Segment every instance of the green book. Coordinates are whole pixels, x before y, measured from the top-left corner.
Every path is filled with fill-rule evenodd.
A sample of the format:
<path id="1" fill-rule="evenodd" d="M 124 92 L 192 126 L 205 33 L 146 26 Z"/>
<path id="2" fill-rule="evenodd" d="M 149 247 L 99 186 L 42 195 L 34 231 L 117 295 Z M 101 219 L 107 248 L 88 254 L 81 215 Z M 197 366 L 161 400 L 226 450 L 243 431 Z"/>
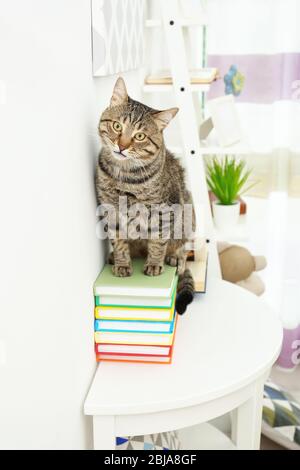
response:
<path id="1" fill-rule="evenodd" d="M 133 274 L 129 277 L 117 277 L 112 274 L 112 265 L 105 265 L 103 269 L 97 278 L 94 284 L 94 296 L 126 296 L 127 300 L 133 297 L 148 297 L 158 297 L 168 299 L 172 297 L 174 287 L 177 282 L 176 268 L 169 266 L 164 266 L 164 272 L 158 276 L 148 276 L 143 273 L 143 267 L 146 260 L 140 259 L 135 259 L 133 262 Z"/>

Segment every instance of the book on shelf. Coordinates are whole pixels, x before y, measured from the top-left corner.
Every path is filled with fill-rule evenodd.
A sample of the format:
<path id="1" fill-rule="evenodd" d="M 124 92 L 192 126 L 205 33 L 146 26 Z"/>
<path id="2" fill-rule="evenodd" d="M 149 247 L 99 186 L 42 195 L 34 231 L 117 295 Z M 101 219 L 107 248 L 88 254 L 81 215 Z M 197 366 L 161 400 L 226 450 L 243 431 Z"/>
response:
<path id="1" fill-rule="evenodd" d="M 189 252 L 187 258 L 186 267 L 191 271 L 194 281 L 195 288 L 195 292 L 200 293 L 205 293 L 206 289 L 207 269 L 208 255 L 208 251 L 206 245 L 202 254 L 201 259 L 197 260 L 193 259 L 193 252 Z"/>
<path id="2" fill-rule="evenodd" d="M 207 272 L 208 260 L 208 250 L 206 244 L 201 248 L 201 255 L 197 257 L 197 253 L 192 249 L 188 252 L 187 257 L 187 261 L 186 266 L 191 272 L 192 276 L 194 280 L 195 290 L 196 293 L 205 293 L 206 291 Z"/>
<path id="3" fill-rule="evenodd" d="M 195 70 L 190 70 L 190 80 L 191 84 L 209 84 L 218 78 L 218 72 L 217 68 L 211 67 L 208 67 Z M 145 84 L 158 85 L 165 85 L 173 83 L 171 72 L 167 70 L 162 70 L 154 74 L 148 75 L 145 79 Z"/>

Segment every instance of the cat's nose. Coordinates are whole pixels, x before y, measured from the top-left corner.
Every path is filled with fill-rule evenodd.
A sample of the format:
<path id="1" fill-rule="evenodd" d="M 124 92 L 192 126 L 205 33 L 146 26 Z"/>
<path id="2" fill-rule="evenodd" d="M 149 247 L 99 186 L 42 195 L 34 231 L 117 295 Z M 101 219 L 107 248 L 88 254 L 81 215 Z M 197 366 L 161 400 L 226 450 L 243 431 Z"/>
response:
<path id="1" fill-rule="evenodd" d="M 122 152 L 130 146 L 131 140 L 128 136 L 122 135 L 121 135 L 118 141 L 118 144 L 120 152 Z"/>
<path id="2" fill-rule="evenodd" d="M 128 147 L 119 143 L 118 145 L 119 147 L 119 151 L 121 152 L 127 148 Z"/>

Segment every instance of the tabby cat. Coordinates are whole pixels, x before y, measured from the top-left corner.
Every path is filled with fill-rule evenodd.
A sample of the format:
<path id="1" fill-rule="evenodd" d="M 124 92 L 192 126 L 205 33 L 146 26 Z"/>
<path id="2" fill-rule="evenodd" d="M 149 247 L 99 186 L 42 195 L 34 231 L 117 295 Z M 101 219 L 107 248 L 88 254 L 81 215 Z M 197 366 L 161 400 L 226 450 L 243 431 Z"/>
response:
<path id="1" fill-rule="evenodd" d="M 166 149 L 162 132 L 179 109 L 173 108 L 162 111 L 155 110 L 129 97 L 123 79 L 119 77 L 114 88 L 109 108 L 105 109 L 100 119 L 98 130 L 103 143 L 98 162 L 96 173 L 96 191 L 98 204 L 110 204 L 119 209 L 120 196 L 127 197 L 127 204 L 129 208 L 135 204 L 142 203 L 148 208 L 158 204 L 164 207 L 191 205 L 191 197 L 185 186 L 184 171 L 177 159 Z M 162 236 L 163 218 L 159 216 L 157 228 L 159 236 L 145 239 L 135 239 L 128 235 L 126 239 L 118 236 L 120 218 L 116 223 L 116 236 L 110 240 L 114 249 L 111 258 L 113 273 L 117 276 L 124 277 L 132 275 L 132 267 L 131 258 L 136 257 L 145 257 L 144 274 L 150 276 L 160 275 L 164 268 L 164 263 L 176 267 L 179 277 L 176 304 L 176 309 L 179 314 L 183 314 L 194 295 L 194 283 L 190 271 L 185 268 L 186 260 L 185 243 L 189 237 L 182 226 L 183 238 L 174 238 L 174 229 L 177 219 L 171 212 L 171 229 L 168 238 Z M 192 208 L 192 230 L 194 230 L 194 214 Z M 146 225 L 151 223 L 147 216 Z"/>

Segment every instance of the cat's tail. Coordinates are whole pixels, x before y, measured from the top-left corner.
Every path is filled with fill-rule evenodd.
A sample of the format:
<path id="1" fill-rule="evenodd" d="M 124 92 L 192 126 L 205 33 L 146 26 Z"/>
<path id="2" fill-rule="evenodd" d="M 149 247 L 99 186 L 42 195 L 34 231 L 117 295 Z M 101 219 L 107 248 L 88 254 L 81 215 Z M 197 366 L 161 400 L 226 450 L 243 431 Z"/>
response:
<path id="1" fill-rule="evenodd" d="M 179 277 L 178 279 L 177 294 L 175 308 L 178 314 L 181 315 L 185 312 L 188 305 L 193 301 L 195 290 L 194 281 L 190 270 L 186 269 Z"/>

